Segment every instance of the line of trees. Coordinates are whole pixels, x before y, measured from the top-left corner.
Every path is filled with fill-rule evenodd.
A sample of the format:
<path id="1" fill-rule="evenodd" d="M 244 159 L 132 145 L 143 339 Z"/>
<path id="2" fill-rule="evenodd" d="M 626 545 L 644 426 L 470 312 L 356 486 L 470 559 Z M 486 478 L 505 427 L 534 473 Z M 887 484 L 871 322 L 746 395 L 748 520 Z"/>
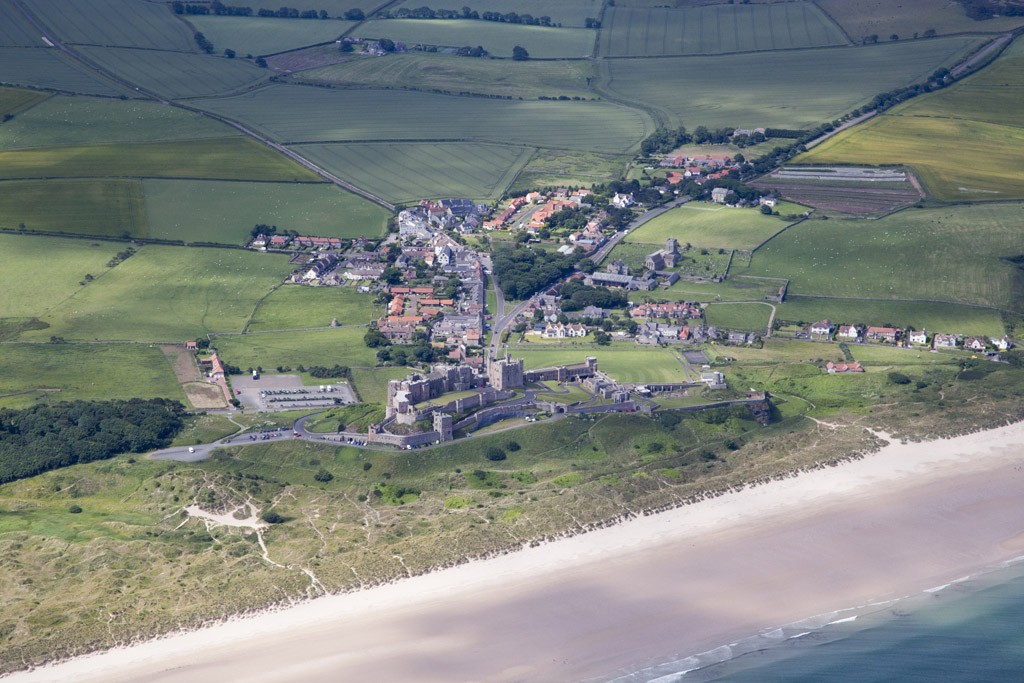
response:
<path id="1" fill-rule="evenodd" d="M 273 18 L 328 19 L 330 18 L 326 10 L 301 10 L 284 6 L 276 10 L 264 8 L 256 10 L 248 6 L 229 6 L 215 0 L 209 4 L 195 4 L 176 1 L 171 3 L 172 11 L 179 15 L 198 15 L 239 16 L 245 17 L 254 16 Z M 349 10 L 346 14 L 346 19 L 349 12 L 354 10 Z M 362 10 L 357 11 L 362 15 Z"/>
<path id="2" fill-rule="evenodd" d="M 409 19 L 455 19 L 478 20 L 516 24 L 553 27 L 562 25 L 553 22 L 549 16 L 543 16 L 535 17 L 530 14 L 520 14 L 513 12 L 506 13 L 491 11 L 479 12 L 465 5 L 459 10 L 438 8 L 434 9 L 425 6 L 417 8 L 404 7 L 381 14 L 382 18 Z M 587 28 L 599 28 L 600 22 L 595 19 L 587 19 L 590 24 Z"/>
<path id="3" fill-rule="evenodd" d="M 347 366 L 337 364 L 331 367 L 321 366 L 316 365 L 307 368 L 308 373 L 313 377 L 319 379 L 335 379 L 340 378 L 347 379 L 351 379 L 351 369 Z"/>

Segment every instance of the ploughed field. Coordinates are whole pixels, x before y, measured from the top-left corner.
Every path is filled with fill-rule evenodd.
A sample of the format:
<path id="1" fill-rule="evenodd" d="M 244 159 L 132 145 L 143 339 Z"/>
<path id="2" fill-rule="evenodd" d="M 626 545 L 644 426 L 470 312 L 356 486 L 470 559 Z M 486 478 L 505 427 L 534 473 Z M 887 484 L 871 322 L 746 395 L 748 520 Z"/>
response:
<path id="1" fill-rule="evenodd" d="M 786 199 L 824 211 L 848 214 L 875 214 L 889 212 L 917 201 L 922 197 L 910 181 L 907 172 L 899 169 L 875 169 L 856 167 L 798 167 L 790 166 L 763 177 L 750 184 L 762 190 L 776 190 Z"/>

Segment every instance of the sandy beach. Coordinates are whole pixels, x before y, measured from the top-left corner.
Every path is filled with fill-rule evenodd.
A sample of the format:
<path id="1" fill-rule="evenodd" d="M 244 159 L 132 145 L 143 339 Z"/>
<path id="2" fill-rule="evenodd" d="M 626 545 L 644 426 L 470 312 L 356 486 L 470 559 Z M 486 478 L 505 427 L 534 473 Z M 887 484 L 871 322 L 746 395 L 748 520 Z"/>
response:
<path id="1" fill-rule="evenodd" d="M 698 653 L 805 618 L 913 594 L 1024 554 L 1024 422 L 987 432 L 929 443 L 890 445 L 862 460 L 780 481 L 560 541 L 353 594 L 321 598 L 297 606 L 14 675 L 6 680 L 29 683 L 145 681 L 167 683 L 243 680 L 249 683 L 368 680 L 455 681 L 563 681 L 608 680 L 664 659 Z"/>

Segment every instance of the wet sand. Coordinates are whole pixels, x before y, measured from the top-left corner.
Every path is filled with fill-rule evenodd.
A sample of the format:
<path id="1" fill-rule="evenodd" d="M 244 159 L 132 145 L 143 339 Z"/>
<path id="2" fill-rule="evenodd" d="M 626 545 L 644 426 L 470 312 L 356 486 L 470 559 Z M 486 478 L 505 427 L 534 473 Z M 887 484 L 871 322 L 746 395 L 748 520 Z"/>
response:
<path id="1" fill-rule="evenodd" d="M 301 605 L 15 675 L 10 681 L 120 682 L 139 681 L 168 683 L 384 680 L 439 681 L 559 681 L 606 680 L 662 660 L 706 651 L 801 619 L 919 592 L 1024 554 L 1024 423 L 963 437 L 924 444 L 893 444 L 862 460 L 784 480 L 534 548 L 352 594 L 322 598 Z"/>

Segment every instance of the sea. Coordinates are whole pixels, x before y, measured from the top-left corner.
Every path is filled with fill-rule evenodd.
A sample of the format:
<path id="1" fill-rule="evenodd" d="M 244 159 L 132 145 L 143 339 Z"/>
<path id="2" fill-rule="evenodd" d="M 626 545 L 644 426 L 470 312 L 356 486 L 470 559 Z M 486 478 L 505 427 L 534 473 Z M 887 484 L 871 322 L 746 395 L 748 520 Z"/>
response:
<path id="1" fill-rule="evenodd" d="M 838 681 L 845 683 L 1001 683 L 1024 682 L 1024 557 L 995 568 L 897 600 L 856 607 L 773 629 L 701 654 L 670 658 L 639 671 L 614 678 L 615 683 L 814 683 Z"/>

